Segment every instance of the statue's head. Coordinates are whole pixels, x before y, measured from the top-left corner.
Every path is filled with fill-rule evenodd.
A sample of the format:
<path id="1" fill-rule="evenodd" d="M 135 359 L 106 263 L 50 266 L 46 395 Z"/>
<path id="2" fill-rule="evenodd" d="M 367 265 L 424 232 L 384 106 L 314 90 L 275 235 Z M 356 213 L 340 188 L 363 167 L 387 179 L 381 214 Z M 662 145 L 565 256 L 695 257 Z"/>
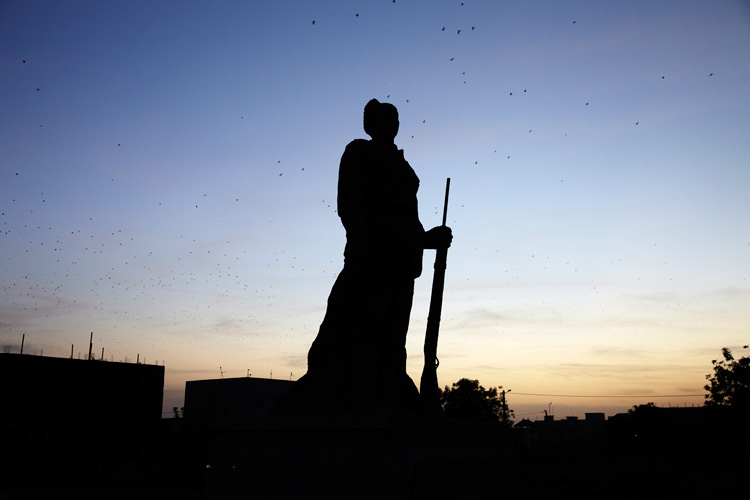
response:
<path id="1" fill-rule="evenodd" d="M 396 107 L 389 103 L 381 103 L 376 99 L 372 99 L 365 105 L 363 123 L 365 132 L 374 139 L 384 139 L 392 141 L 396 136 L 398 132 L 399 126 L 398 112 Z"/>

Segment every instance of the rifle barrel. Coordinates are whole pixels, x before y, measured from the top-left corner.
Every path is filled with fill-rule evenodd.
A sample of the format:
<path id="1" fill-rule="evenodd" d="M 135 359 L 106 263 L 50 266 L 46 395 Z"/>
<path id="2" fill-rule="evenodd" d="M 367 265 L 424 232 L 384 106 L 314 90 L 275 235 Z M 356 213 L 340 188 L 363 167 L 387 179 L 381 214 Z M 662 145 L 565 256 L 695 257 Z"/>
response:
<path id="1" fill-rule="evenodd" d="M 442 226 L 446 225 L 447 212 L 449 195 L 450 185 L 450 178 L 447 178 L 446 185 L 445 195 L 444 208 L 442 222 Z"/>
<path id="2" fill-rule="evenodd" d="M 430 304 L 428 316 L 424 348 L 424 364 L 420 386 L 420 393 L 424 410 L 433 414 L 440 414 L 440 391 L 438 383 L 436 370 L 439 363 L 437 356 L 437 347 L 439 331 L 447 256 L 447 248 L 438 248 L 436 254 Z M 446 183 L 446 190 L 442 226 L 446 225 L 447 210 L 450 184 L 450 177 Z"/>

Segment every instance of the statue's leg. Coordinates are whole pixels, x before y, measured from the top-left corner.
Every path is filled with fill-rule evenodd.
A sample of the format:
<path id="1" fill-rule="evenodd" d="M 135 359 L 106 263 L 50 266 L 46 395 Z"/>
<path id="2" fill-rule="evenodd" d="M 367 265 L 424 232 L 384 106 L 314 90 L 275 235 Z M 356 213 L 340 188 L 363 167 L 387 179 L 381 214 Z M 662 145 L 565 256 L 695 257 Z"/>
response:
<path id="1" fill-rule="evenodd" d="M 329 296 L 326 314 L 308 354 L 308 378 L 312 379 L 324 399 L 331 400 L 326 406 L 339 406 L 345 411 L 356 406 L 376 406 L 377 390 L 381 373 L 378 368 L 383 342 L 383 333 L 388 329 L 386 322 L 390 293 L 382 274 L 360 268 L 345 268 L 339 275 Z"/>
<path id="2" fill-rule="evenodd" d="M 384 279 L 382 274 L 369 270 L 363 270 L 358 276 L 358 286 L 351 290 L 350 305 L 347 316 L 347 330 L 351 347 L 351 365 L 355 375 L 358 406 L 364 411 L 378 411 L 377 407 L 381 405 L 378 388 L 381 384 L 382 373 L 380 369 L 383 340 L 383 333 L 387 328 L 387 320 L 389 297 L 388 281 Z"/>
<path id="3" fill-rule="evenodd" d="M 410 409 L 418 403 L 418 390 L 406 371 L 407 352 L 405 347 L 413 300 L 414 280 L 397 280 L 392 283 L 387 323 L 384 333 L 385 340 L 381 363 L 381 370 L 383 381 L 382 391 L 390 404 L 399 407 Z"/>
<path id="4" fill-rule="evenodd" d="M 351 273 L 345 267 L 337 278 L 328 297 L 326 312 L 316 337 L 308 353 L 308 373 L 322 373 L 329 372 L 340 363 L 344 356 L 344 346 L 346 342 L 346 317 L 351 306 L 349 303 L 350 291 L 353 286 Z"/>

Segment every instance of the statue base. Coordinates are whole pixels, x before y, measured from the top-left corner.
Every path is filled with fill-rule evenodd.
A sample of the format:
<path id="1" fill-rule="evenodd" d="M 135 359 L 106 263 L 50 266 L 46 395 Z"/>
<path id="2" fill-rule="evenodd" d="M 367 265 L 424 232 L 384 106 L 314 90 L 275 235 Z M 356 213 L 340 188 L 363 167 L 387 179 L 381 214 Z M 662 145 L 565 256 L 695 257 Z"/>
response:
<path id="1" fill-rule="evenodd" d="M 328 498 L 361 499 L 456 499 L 513 498 L 512 448 L 508 429 L 495 422 L 468 422 L 410 416 L 337 415 L 321 417 L 276 417 L 255 421 L 242 428 L 210 431 L 207 450 L 206 491 L 208 498 L 315 498 L 318 494 Z"/>

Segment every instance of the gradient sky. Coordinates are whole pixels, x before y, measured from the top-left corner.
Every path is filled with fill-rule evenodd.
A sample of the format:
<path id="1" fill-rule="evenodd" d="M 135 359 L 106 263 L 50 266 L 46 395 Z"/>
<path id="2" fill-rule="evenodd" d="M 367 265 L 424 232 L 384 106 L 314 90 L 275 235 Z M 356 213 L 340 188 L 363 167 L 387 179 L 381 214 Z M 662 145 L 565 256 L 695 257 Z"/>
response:
<path id="1" fill-rule="evenodd" d="M 91 331 L 96 356 L 166 365 L 165 408 L 181 406 L 185 380 L 247 376 L 296 379 L 306 372 L 306 354 L 324 314 L 328 292 L 342 266 L 345 235 L 335 210 L 338 161 L 348 141 L 362 136 L 362 108 L 371 97 L 397 105 L 402 129 L 396 141 L 420 177 L 420 216 L 426 228 L 440 224 L 446 176 L 452 178 L 448 222 L 456 236 L 449 253 L 439 347 L 441 386 L 466 377 L 512 389 L 508 401 L 517 414 L 533 418 L 552 405 L 558 416 L 593 411 L 623 411 L 635 404 L 702 404 L 705 378 L 723 346 L 738 349 L 750 339 L 750 7 L 746 1 L 306 1 L 200 2 L 182 1 L 2 1 L 0 8 L 0 340 L 6 352 L 18 352 L 25 333 L 24 354 L 86 356 Z M 416 291 L 408 344 L 410 376 L 419 381 L 434 254 L 428 250 Z"/>

